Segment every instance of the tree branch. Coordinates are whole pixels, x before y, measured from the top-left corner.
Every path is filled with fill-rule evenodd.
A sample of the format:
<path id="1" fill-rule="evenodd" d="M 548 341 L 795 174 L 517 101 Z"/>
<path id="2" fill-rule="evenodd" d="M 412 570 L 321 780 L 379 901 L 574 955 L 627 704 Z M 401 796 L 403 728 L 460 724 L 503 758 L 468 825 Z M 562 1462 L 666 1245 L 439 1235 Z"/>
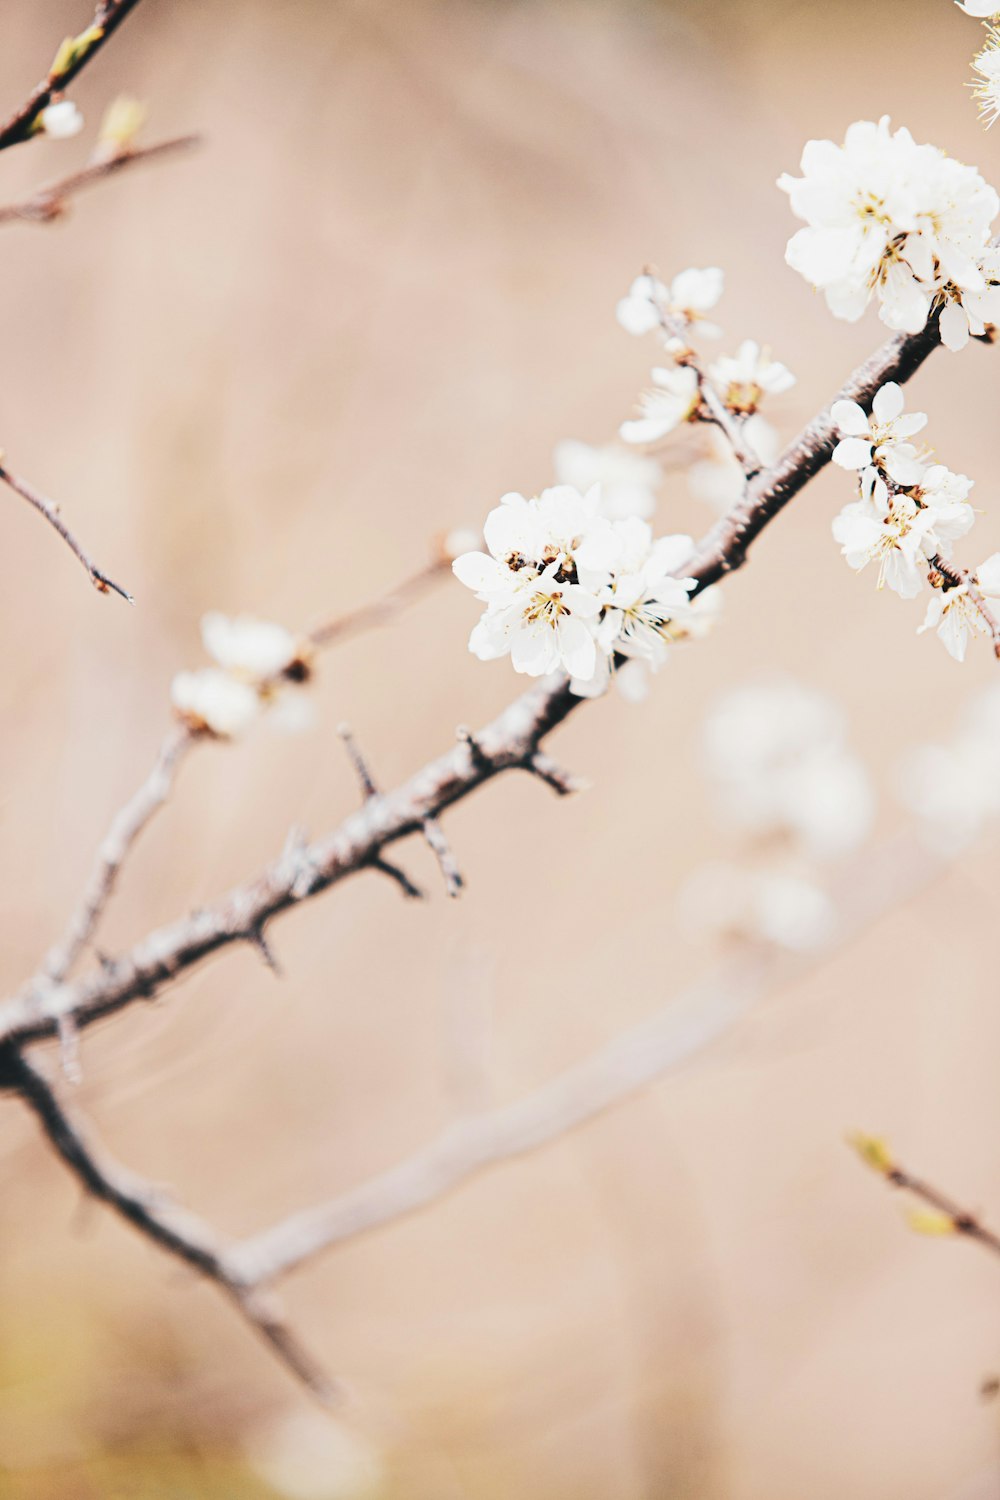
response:
<path id="1" fill-rule="evenodd" d="M 83 566 L 96 589 L 102 593 L 114 592 L 130 603 L 134 603 L 134 599 L 128 591 L 112 580 L 96 566 L 61 517 L 58 505 L 44 496 L 25 481 L 13 473 L 0 461 L 0 479 L 37 510 L 57 532 Z"/>
<path id="2" fill-rule="evenodd" d="M 538 683 L 514 701 L 494 722 L 471 737 L 466 730 L 457 745 L 394 790 L 370 799 L 331 834 L 313 844 L 293 846 L 255 879 L 231 889 L 221 900 L 153 932 L 128 951 L 74 984 L 54 984 L 43 973 L 0 1006 L 0 1041 L 22 1042 L 54 1035 L 67 1014 L 81 1027 L 153 994 L 214 953 L 266 925 L 283 912 L 382 860 L 388 846 L 414 833 L 423 834 L 426 824 L 505 769 L 538 767 L 535 758 L 543 739 L 584 701 L 571 694 L 567 678 L 558 675 Z M 744 564 L 750 544 L 829 460 L 837 437 L 829 406 L 798 437 L 774 466 L 751 482 L 747 496 L 707 534 L 683 573 L 696 578 L 699 591 Z M 940 342 L 935 322 L 918 334 L 893 337 L 851 376 L 836 399 L 851 399 L 867 406 L 883 382 L 908 379 Z"/>
<path id="3" fill-rule="evenodd" d="M 62 48 L 48 74 L 0 129 L 0 152 L 32 137 L 39 114 L 93 59 L 140 0 L 100 0 L 89 28 L 74 40 L 75 45 L 70 49 Z"/>
<path id="4" fill-rule="evenodd" d="M 129 148 L 90 165 L 38 190 L 26 199 L 14 204 L 0 206 L 0 224 L 13 221 L 36 223 L 49 223 L 58 218 L 66 211 L 67 203 L 72 197 L 127 168 L 191 149 L 200 142 L 198 136 L 190 134 L 143 147 Z"/>
<path id="5" fill-rule="evenodd" d="M 255 1286 L 245 1281 L 224 1243 L 203 1220 L 172 1202 L 163 1192 L 110 1159 L 93 1144 L 84 1128 L 60 1102 L 54 1089 L 34 1062 L 15 1047 L 0 1051 L 0 1083 L 17 1092 L 34 1114 L 52 1147 L 91 1195 L 104 1202 L 141 1233 L 219 1287 L 290 1372 L 325 1402 L 332 1401 L 335 1389 L 268 1302 L 260 1297 Z"/>

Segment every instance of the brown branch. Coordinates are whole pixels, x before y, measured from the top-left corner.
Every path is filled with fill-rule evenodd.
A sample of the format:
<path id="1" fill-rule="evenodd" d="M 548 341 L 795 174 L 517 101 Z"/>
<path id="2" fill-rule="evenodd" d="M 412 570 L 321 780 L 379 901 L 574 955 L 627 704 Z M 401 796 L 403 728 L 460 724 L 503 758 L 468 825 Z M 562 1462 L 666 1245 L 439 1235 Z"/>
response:
<path id="1" fill-rule="evenodd" d="M 0 1006 L 0 1041 L 25 1041 L 55 1035 L 62 1017 L 72 1015 L 81 1027 L 160 990 L 205 959 L 297 905 L 384 858 L 387 847 L 423 829 L 427 818 L 434 818 L 504 770 L 526 767 L 547 735 L 584 701 L 571 694 L 567 679 L 559 675 L 532 686 L 485 729 L 460 739 L 458 744 L 393 791 L 371 798 L 336 830 L 313 844 L 291 847 L 255 879 L 233 888 L 216 903 L 155 931 L 96 972 L 70 984 L 55 985 L 41 974 Z M 818 471 L 829 462 L 837 437 L 829 406 L 806 428 L 772 468 L 752 480 L 746 497 L 708 533 L 683 571 L 703 589 L 744 564 L 750 544 Z M 852 375 L 836 399 L 851 399 L 869 407 L 877 389 L 888 380 L 906 381 L 940 342 L 935 322 L 919 334 L 894 336 Z"/>
<path id="2" fill-rule="evenodd" d="M 26 140 L 34 134 L 38 116 L 72 81 L 93 59 L 140 0 L 100 0 L 89 28 L 77 38 L 75 51 L 58 68 L 54 65 L 25 101 L 0 128 L 0 151 Z"/>
<path id="3" fill-rule="evenodd" d="M 326 1403 L 334 1398 L 334 1387 L 268 1302 L 260 1296 L 256 1285 L 245 1280 L 228 1247 L 204 1221 L 171 1201 L 164 1193 L 98 1151 L 85 1129 L 60 1102 L 55 1091 L 36 1064 L 16 1048 L 6 1048 L 0 1055 L 0 1083 L 17 1092 L 34 1114 L 52 1147 L 91 1195 L 105 1203 L 141 1233 L 219 1287 L 290 1372 Z"/>
<path id="4" fill-rule="evenodd" d="M 114 592 L 130 603 L 135 603 L 132 595 L 97 567 L 62 519 L 57 505 L 16 475 L 0 462 L 0 479 L 37 510 L 57 532 L 84 568 L 96 589 L 102 593 Z"/>
<path id="5" fill-rule="evenodd" d="M 0 205 L 0 224 L 13 221 L 36 223 L 49 223 L 63 215 L 71 198 L 127 168 L 190 149 L 199 143 L 196 135 L 187 135 L 156 143 L 146 147 L 131 148 L 92 163 L 83 169 L 39 189 L 26 199 L 14 204 Z"/>

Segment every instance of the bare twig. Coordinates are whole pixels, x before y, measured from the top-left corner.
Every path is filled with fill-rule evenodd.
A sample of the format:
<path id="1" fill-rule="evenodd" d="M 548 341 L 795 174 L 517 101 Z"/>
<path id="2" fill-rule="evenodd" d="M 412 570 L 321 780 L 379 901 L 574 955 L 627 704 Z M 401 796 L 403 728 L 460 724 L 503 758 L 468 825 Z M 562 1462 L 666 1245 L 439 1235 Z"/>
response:
<path id="1" fill-rule="evenodd" d="M 62 519 L 57 505 L 0 463 L 0 479 L 42 514 L 64 541 L 84 568 L 97 590 L 103 593 L 114 592 L 130 603 L 135 603 L 132 595 L 97 567 Z"/>
<path id="2" fill-rule="evenodd" d="M 380 793 L 325 838 L 285 854 L 253 880 L 230 890 L 221 900 L 152 933 L 97 972 L 72 983 L 54 984 L 42 973 L 0 1006 L 0 1041 L 26 1041 L 56 1034 L 61 1018 L 71 1014 L 81 1027 L 154 993 L 215 952 L 244 939 L 246 932 L 385 857 L 385 849 L 396 841 L 422 831 L 426 818 L 436 816 L 506 769 L 524 768 L 548 734 L 584 701 L 571 694 L 566 677 L 558 675 L 532 686 L 487 727 L 464 740 L 391 792 Z M 818 471 L 829 462 L 837 437 L 829 406 L 804 430 L 773 467 L 750 482 L 746 497 L 706 535 L 684 570 L 703 589 L 744 564 L 750 544 Z M 934 321 L 919 335 L 896 335 L 852 375 L 837 397 L 869 405 L 877 389 L 888 380 L 906 381 L 940 342 Z"/>
<path id="3" fill-rule="evenodd" d="M 180 763 L 197 739 L 187 728 L 179 726 L 170 731 L 162 743 L 152 770 L 133 796 L 118 812 L 101 844 L 80 905 L 73 915 L 64 936 L 49 950 L 43 965 L 44 972 L 55 984 L 64 980 L 94 933 L 106 905 L 113 891 L 123 864 L 136 840 L 169 797 Z"/>
<path id="4" fill-rule="evenodd" d="M 135 165 L 152 161 L 189 149 L 198 143 L 198 136 L 186 135 L 143 147 L 132 148 L 92 163 L 81 170 L 43 187 L 21 202 L 0 206 L 0 224 L 13 221 L 36 223 L 49 223 L 63 215 L 70 199 L 86 189 Z"/>
<path id="5" fill-rule="evenodd" d="M 333 617 L 309 632 L 307 639 L 314 646 L 323 647 L 366 630 L 389 622 L 411 603 L 426 593 L 450 573 L 451 562 L 442 552 L 440 556 L 375 600 L 356 609 Z"/>
<path id="6" fill-rule="evenodd" d="M 17 1092 L 33 1112 L 53 1148 L 90 1194 L 101 1200 L 144 1235 L 217 1285 L 288 1369 L 320 1399 L 328 1403 L 334 1397 L 334 1387 L 253 1283 L 245 1281 L 227 1246 L 203 1220 L 172 1202 L 164 1193 L 111 1160 L 97 1149 L 82 1126 L 62 1104 L 53 1088 L 34 1061 L 13 1047 L 0 1053 L 0 1082 Z"/>
<path id="7" fill-rule="evenodd" d="M 588 783 L 582 778 L 577 777 L 566 771 L 551 757 L 537 749 L 524 763 L 524 769 L 548 784 L 559 796 L 567 796 L 587 789 Z"/>
<path id="8" fill-rule="evenodd" d="M 34 134 L 39 114 L 52 102 L 93 59 L 140 0 L 102 0 L 97 6 L 90 27 L 77 38 L 69 49 L 64 46 L 48 74 L 0 129 L 0 151 L 26 140 Z"/>
<path id="9" fill-rule="evenodd" d="M 701 405 L 697 415 L 718 427 L 728 442 L 734 456 L 748 479 L 760 472 L 763 466 L 761 459 L 745 442 L 742 422 L 727 406 L 704 369 L 694 349 L 690 347 L 687 337 L 687 324 L 684 318 L 659 310 L 660 325 L 671 344 L 681 346 L 671 351 L 676 364 L 693 370 L 697 378 L 699 396 Z"/>

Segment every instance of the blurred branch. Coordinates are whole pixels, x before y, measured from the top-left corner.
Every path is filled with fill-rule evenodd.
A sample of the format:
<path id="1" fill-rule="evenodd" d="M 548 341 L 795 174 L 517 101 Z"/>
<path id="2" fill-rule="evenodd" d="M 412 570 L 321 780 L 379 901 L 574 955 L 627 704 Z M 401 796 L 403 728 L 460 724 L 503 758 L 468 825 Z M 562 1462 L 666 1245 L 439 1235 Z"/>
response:
<path id="1" fill-rule="evenodd" d="M 69 1113 L 35 1063 L 12 1043 L 0 1050 L 0 1087 L 17 1092 L 38 1119 L 51 1145 L 87 1189 L 160 1247 L 217 1284 L 290 1370 L 316 1394 L 329 1400 L 331 1387 L 275 1311 L 262 1299 L 261 1290 L 315 1256 L 439 1200 L 489 1168 L 535 1151 L 601 1116 L 690 1059 L 725 1032 L 778 983 L 823 961 L 825 951 L 797 957 L 758 943 L 745 945 L 714 973 L 518 1101 L 459 1120 L 420 1151 L 354 1189 L 284 1219 L 243 1240 L 226 1240 L 147 1182 L 109 1160 L 95 1148 L 83 1126 Z M 862 854 L 840 878 L 840 945 L 919 889 L 947 865 L 947 859 L 904 837 Z M 957 1231 L 990 1238 L 969 1216 L 955 1212 Z M 927 1196 L 932 1192 L 895 1169 L 889 1179 Z M 952 1207 L 938 1194 L 934 1205 Z"/>
<path id="2" fill-rule="evenodd" d="M 62 216 L 66 210 L 68 201 L 82 191 L 128 168 L 193 148 L 199 141 L 198 136 L 189 134 L 142 147 L 130 148 L 93 162 L 84 168 L 38 190 L 26 199 L 14 204 L 0 206 L 0 224 L 13 221 L 48 223 Z"/>
<path id="3" fill-rule="evenodd" d="M 276 1312 L 241 1275 L 215 1231 L 196 1216 L 172 1202 L 163 1191 L 114 1162 L 95 1146 L 84 1127 L 60 1102 L 55 1091 L 35 1062 L 18 1049 L 6 1048 L 0 1054 L 0 1082 L 18 1092 L 37 1119 L 50 1144 L 90 1195 L 104 1202 L 149 1239 L 217 1285 L 276 1354 L 280 1361 L 318 1397 L 328 1403 L 333 1397 L 333 1387 Z"/>
<path id="4" fill-rule="evenodd" d="M 56 531 L 81 563 L 97 590 L 103 593 L 114 592 L 130 603 L 134 603 L 134 599 L 128 591 L 112 580 L 94 564 L 75 536 L 62 519 L 58 505 L 43 495 L 26 481 L 13 473 L 0 461 L 0 479 L 38 511 Z"/>
<path id="5" fill-rule="evenodd" d="M 76 38 L 67 39 L 60 48 L 46 78 L 39 83 L 29 96 L 0 129 L 0 151 L 26 140 L 35 133 L 38 116 L 73 80 L 93 59 L 140 0 L 102 0 L 97 6 L 90 26 Z"/>
<path id="6" fill-rule="evenodd" d="M 309 632 L 307 638 L 315 647 L 322 648 L 388 622 L 445 578 L 450 576 L 451 560 L 442 551 L 431 562 L 384 594 L 359 608 L 333 617 Z"/>
<path id="7" fill-rule="evenodd" d="M 864 1162 L 884 1178 L 889 1185 L 912 1195 L 925 1209 L 913 1212 L 910 1218 L 911 1226 L 920 1232 L 937 1235 L 961 1235 L 974 1240 L 995 1255 L 1000 1255 L 1000 1236 L 982 1224 L 978 1216 L 960 1206 L 951 1198 L 922 1179 L 914 1176 L 894 1159 L 887 1144 L 878 1138 L 858 1134 L 850 1138 L 850 1143 Z"/>

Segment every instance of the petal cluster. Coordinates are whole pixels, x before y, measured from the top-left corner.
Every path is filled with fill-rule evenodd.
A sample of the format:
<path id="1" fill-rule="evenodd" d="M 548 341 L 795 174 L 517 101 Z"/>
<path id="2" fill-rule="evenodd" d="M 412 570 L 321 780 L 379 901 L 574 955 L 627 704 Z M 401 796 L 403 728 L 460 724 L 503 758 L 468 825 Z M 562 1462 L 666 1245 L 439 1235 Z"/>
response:
<path id="1" fill-rule="evenodd" d="M 882 320 L 891 328 L 915 333 L 923 328 L 937 303 L 959 308 L 942 321 L 942 335 L 953 348 L 968 340 L 969 323 L 988 325 L 1000 318 L 1000 293 L 990 279 L 985 261 L 1000 200 L 976 169 L 956 161 L 934 146 L 916 143 L 906 129 L 891 131 L 888 116 L 875 123 L 863 120 L 850 126 L 842 146 L 827 140 L 810 140 L 803 151 L 800 177 L 783 174 L 778 184 L 789 196 L 793 211 L 808 225 L 789 240 L 786 261 L 824 294 L 834 316 L 853 321 L 860 317 L 874 297 Z"/>
<path id="2" fill-rule="evenodd" d="M 216 665 L 175 675 L 171 688 L 171 699 L 176 715 L 194 732 L 225 739 L 242 738 L 253 726 L 265 708 L 281 703 L 280 687 L 307 680 L 311 670 L 311 653 L 307 643 L 281 626 L 244 615 L 232 618 L 215 611 L 204 615 L 201 626 L 203 644 Z M 293 723 L 293 715 L 282 715 L 287 727 Z"/>
<path id="3" fill-rule="evenodd" d="M 515 670 L 536 677 L 560 670 L 569 675 L 575 692 L 592 697 L 605 690 L 617 659 L 634 658 L 656 669 L 664 659 L 670 642 L 699 632 L 707 617 L 695 610 L 691 595 L 697 586 L 693 578 L 679 576 L 694 550 L 689 537 L 672 536 L 655 539 L 647 522 L 635 516 L 613 521 L 603 514 L 598 487 L 584 494 L 569 485 L 558 485 L 531 499 L 508 493 L 486 519 L 484 530 L 487 552 L 471 552 L 454 560 L 453 572 L 487 607 L 470 635 L 469 649 L 483 661 L 509 655 Z"/>

